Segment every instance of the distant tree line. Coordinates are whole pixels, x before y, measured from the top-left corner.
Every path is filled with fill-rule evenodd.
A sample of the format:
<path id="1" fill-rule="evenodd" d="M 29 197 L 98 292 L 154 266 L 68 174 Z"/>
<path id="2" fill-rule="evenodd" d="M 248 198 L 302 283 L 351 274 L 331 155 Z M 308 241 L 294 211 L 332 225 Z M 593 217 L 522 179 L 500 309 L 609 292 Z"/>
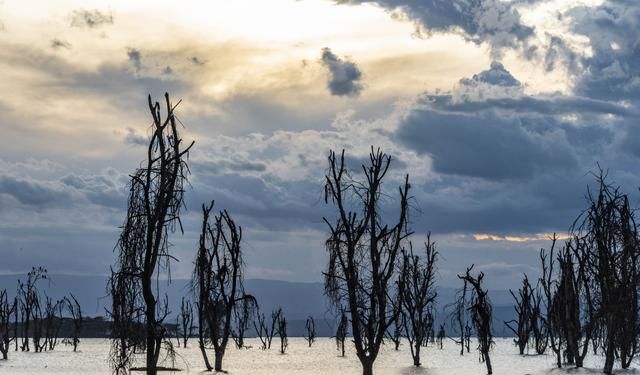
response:
<path id="1" fill-rule="evenodd" d="M 76 298 L 71 294 L 59 300 L 54 300 L 45 293 L 40 293 L 39 284 L 48 280 L 47 270 L 42 267 L 33 267 L 28 273 L 25 281 L 18 280 L 18 284 L 15 296 L 12 300 L 6 289 L 0 290 L 0 353 L 6 361 L 13 341 L 15 351 L 34 352 L 38 353 L 49 351 L 53 351 L 60 342 L 73 346 L 73 352 L 77 351 L 83 324 L 83 319 L 81 307 Z M 60 341 L 60 333 L 65 321 L 71 321 L 71 328 L 67 330 L 69 336 Z"/>

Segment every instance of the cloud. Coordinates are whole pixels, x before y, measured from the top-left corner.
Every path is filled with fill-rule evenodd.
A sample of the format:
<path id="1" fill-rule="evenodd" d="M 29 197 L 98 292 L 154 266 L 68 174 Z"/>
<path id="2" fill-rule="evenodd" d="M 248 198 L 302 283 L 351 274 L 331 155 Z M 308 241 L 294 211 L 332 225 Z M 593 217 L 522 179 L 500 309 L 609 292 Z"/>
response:
<path id="1" fill-rule="evenodd" d="M 218 175 L 230 173 L 236 173 L 241 174 L 245 172 L 264 172 L 268 169 L 265 164 L 260 162 L 254 162 L 246 160 L 230 159 L 224 159 L 218 158 L 214 160 L 193 160 L 192 163 L 194 171 L 205 174 Z"/>
<path id="2" fill-rule="evenodd" d="M 130 127 L 126 128 L 126 133 L 124 138 L 124 142 L 128 144 L 135 145 L 142 145 L 140 146 L 148 145 L 149 140 L 144 136 L 137 133 L 135 129 L 134 129 Z"/>
<path id="3" fill-rule="evenodd" d="M 25 205 L 41 207 L 54 206 L 59 205 L 72 200 L 72 194 L 65 190 L 63 186 L 54 182 L 50 182 L 40 181 L 28 178 L 20 178 L 8 175 L 0 175 L 0 195 L 4 194 L 12 197 L 19 202 Z"/>
<path id="4" fill-rule="evenodd" d="M 455 32 L 476 43 L 488 42 L 496 54 L 505 47 L 513 48 L 525 43 L 534 33 L 534 28 L 524 24 L 516 7 L 518 2 L 507 2 L 499 0 L 380 0 L 373 1 L 365 0 L 337 0 L 338 3 L 349 4 L 373 3 L 395 13 L 402 14 L 417 23 L 421 29 L 427 32 Z"/>
<path id="5" fill-rule="evenodd" d="M 128 47 L 127 52 L 128 59 L 130 63 L 136 71 L 140 71 L 142 68 L 141 54 L 140 51 L 134 48 L 129 48 Z"/>
<path id="6" fill-rule="evenodd" d="M 189 61 L 190 61 L 195 65 L 201 66 L 206 64 L 206 61 L 201 60 L 201 59 L 196 56 L 194 56 L 189 59 Z"/>
<path id="7" fill-rule="evenodd" d="M 57 38 L 51 40 L 51 48 L 55 49 L 59 49 L 63 48 L 65 49 L 69 49 L 71 48 L 71 44 L 63 40 L 57 39 Z"/>
<path id="8" fill-rule="evenodd" d="M 113 18 L 112 14 L 103 13 L 98 10 L 74 10 L 69 16 L 71 25 L 72 27 L 87 28 L 93 29 L 94 28 L 98 28 L 107 25 L 113 24 Z"/>
<path id="9" fill-rule="evenodd" d="M 363 88 L 361 83 L 362 73 L 355 63 L 341 59 L 337 56 L 328 48 L 323 48 L 321 60 L 323 65 L 329 69 L 329 75 L 328 88 L 331 94 L 335 96 L 358 96 Z"/>

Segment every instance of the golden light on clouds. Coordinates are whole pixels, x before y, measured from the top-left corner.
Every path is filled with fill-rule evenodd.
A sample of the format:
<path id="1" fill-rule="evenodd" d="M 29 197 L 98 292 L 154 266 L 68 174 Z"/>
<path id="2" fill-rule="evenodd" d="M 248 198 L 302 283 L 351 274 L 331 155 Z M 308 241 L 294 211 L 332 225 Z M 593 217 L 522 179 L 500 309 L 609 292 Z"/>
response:
<path id="1" fill-rule="evenodd" d="M 544 241 L 551 240 L 553 236 L 553 233 L 540 233 L 535 235 L 523 236 L 518 236 L 512 235 L 502 236 L 490 234 L 473 234 L 474 240 L 479 241 L 484 241 L 488 240 L 493 241 L 521 242 L 538 241 Z M 571 237 L 568 235 L 556 234 L 556 238 L 559 240 L 565 240 Z"/>

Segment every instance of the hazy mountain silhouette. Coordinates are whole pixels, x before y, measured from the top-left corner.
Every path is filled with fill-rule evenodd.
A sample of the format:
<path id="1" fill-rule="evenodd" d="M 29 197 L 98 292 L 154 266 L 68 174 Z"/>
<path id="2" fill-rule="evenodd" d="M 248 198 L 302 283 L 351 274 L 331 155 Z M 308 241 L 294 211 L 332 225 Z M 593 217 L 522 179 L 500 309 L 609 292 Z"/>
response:
<path id="1" fill-rule="evenodd" d="M 322 283 L 310 283 L 273 280 L 250 279 L 245 281 L 246 292 L 253 295 L 259 300 L 261 310 L 268 316 L 271 311 L 281 306 L 290 324 L 290 335 L 297 336 L 303 333 L 305 320 L 310 315 L 316 319 L 316 327 L 318 335 L 329 336 L 334 334 L 334 315 L 324 295 L 324 287 Z M 110 299 L 106 294 L 107 276 L 69 275 L 52 275 L 45 282 L 40 283 L 40 291 L 54 298 L 61 298 L 69 293 L 73 293 L 80 303 L 85 316 L 105 316 L 105 309 L 109 307 Z M 503 321 L 513 319 L 512 298 L 507 290 L 491 290 L 489 294 L 494 307 L 494 332 L 497 336 L 510 335 L 503 329 Z M 170 306 L 173 310 L 169 321 L 174 322 L 174 317 L 178 310 L 182 296 L 193 298 L 189 279 L 175 279 L 167 286 L 162 280 L 159 287 L 166 288 Z M 438 322 L 445 318 L 442 309 L 455 300 L 456 288 L 438 288 Z M 10 274 L 12 275 L 0 275 L 0 289 L 6 288 L 12 297 L 15 293 L 18 279 L 24 279 L 25 275 Z"/>

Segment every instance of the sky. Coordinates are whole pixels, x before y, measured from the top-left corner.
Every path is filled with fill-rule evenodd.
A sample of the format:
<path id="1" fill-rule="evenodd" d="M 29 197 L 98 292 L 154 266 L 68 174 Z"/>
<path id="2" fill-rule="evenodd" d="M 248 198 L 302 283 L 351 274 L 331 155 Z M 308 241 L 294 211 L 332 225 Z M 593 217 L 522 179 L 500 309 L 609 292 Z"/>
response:
<path id="1" fill-rule="evenodd" d="M 168 91 L 177 107 L 184 140 L 196 142 L 189 156 L 190 184 L 185 196 L 184 233 L 172 234 L 172 277 L 189 277 L 193 266 L 202 204 L 214 200 L 216 210 L 227 209 L 243 228 L 246 277 L 298 281 L 321 281 L 327 258 L 323 244 L 329 233 L 321 218 L 336 215 L 323 201 L 322 185 L 329 151 L 344 149 L 355 177 L 373 144 L 394 157 L 386 183 L 385 220 L 393 216 L 397 187 L 406 172 L 411 180 L 413 242 L 420 245 L 430 231 L 440 251 L 439 272 L 443 285 L 456 285 L 456 274 L 472 263 L 485 272 L 489 288 L 515 288 L 523 273 L 537 276 L 539 248 L 550 246 L 550 233 L 564 235 L 586 204 L 585 193 L 599 167 L 609 171 L 609 181 L 629 193 L 637 207 L 640 182 L 640 2 L 631 0 L 427 0 L 119 1 L 0 1 L 0 111 L 0 273 L 20 273 L 42 264 L 52 273 L 106 275 L 115 258 L 113 251 L 125 215 L 128 177 L 144 159 L 151 123 L 146 95 L 158 100 Z"/>

